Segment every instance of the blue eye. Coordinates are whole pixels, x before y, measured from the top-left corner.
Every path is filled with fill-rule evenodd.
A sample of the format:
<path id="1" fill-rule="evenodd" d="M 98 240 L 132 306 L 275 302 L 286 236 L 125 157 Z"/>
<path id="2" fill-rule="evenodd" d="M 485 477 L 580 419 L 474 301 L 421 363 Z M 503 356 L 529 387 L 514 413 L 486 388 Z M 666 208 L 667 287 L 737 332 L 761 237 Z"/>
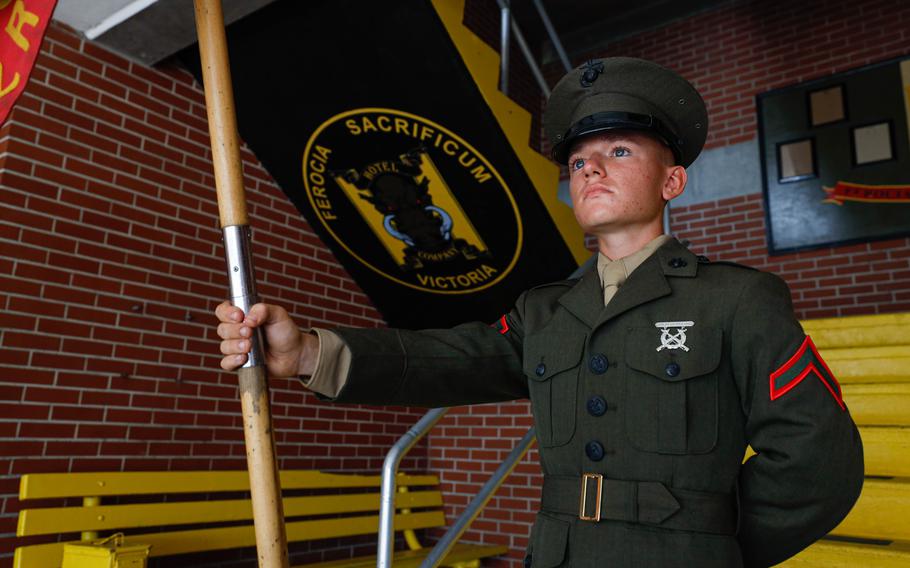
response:
<path id="1" fill-rule="evenodd" d="M 629 155 L 630 152 L 628 148 L 622 147 L 618 147 L 613 150 L 613 155 L 617 157 L 621 157 Z"/>
<path id="2" fill-rule="evenodd" d="M 574 170 L 578 170 L 584 167 L 585 162 L 584 160 L 579 158 L 571 162 L 571 169 Z"/>

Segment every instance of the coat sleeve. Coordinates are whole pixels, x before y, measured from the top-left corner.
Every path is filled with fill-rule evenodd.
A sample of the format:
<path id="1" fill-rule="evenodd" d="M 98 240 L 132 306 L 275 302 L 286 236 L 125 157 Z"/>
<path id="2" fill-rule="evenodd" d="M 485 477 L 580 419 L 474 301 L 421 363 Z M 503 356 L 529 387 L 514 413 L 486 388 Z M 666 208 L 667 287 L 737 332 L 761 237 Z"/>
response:
<path id="1" fill-rule="evenodd" d="M 739 479 L 740 520 L 739 537 L 746 566 L 753 567 L 774 565 L 795 554 L 829 532 L 844 518 L 858 497 L 863 481 L 863 458 L 861 441 L 856 427 L 842 399 L 839 385 L 793 314 L 789 289 L 779 277 L 757 272 L 753 282 L 743 290 L 734 319 L 731 339 L 734 373 L 741 392 L 748 442 L 757 453 L 743 465 Z"/>
<path id="2" fill-rule="evenodd" d="M 522 371 L 522 342 L 523 336 L 522 315 L 525 298 L 523 294 L 512 310 L 492 325 L 478 322 L 463 324 L 450 329 L 435 329 L 416 331 L 393 329 L 370 330 L 345 328 L 334 330 L 351 350 L 351 363 L 344 387 L 333 401 L 339 402 L 387 405 L 408 405 L 434 407 L 503 401 L 528 397 L 527 380 Z"/>

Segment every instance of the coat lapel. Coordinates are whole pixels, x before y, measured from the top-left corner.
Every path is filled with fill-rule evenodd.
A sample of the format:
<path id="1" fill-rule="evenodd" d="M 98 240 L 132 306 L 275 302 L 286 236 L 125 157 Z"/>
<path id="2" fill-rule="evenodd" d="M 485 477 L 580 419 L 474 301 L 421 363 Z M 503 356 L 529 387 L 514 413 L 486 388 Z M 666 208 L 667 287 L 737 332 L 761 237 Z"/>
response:
<path id="1" fill-rule="evenodd" d="M 598 319 L 597 326 L 617 316 L 642 304 L 670 294 L 671 289 L 658 262 L 656 253 L 650 257 L 631 274 L 626 282 L 619 289 Z"/>
<path id="2" fill-rule="evenodd" d="M 600 325 L 640 305 L 671 294 L 672 290 L 667 277 L 695 277 L 697 270 L 698 261 L 696 256 L 674 239 L 662 246 L 636 269 L 632 273 L 597 319 L 596 325 Z"/>
<path id="3" fill-rule="evenodd" d="M 560 298 L 559 302 L 571 313 L 589 327 L 594 328 L 625 312 L 645 303 L 670 294 L 672 290 L 667 277 L 696 277 L 698 260 L 696 256 L 675 239 L 667 242 L 637 268 L 615 295 L 608 306 L 603 307 L 603 292 L 595 261 L 590 269 L 585 272 L 577 284 Z"/>
<path id="4" fill-rule="evenodd" d="M 592 262 L 590 268 L 581 277 L 578 283 L 559 299 L 560 304 L 576 317 L 588 326 L 593 328 L 603 308 L 603 292 L 596 266 L 597 262 Z"/>

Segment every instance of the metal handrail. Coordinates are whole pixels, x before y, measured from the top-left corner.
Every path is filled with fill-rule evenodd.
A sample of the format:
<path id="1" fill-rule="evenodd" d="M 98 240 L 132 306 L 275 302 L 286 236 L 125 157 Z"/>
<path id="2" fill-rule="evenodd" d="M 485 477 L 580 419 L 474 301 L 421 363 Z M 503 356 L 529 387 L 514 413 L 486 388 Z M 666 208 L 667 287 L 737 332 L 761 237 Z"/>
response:
<path id="1" fill-rule="evenodd" d="M 500 89 L 502 93 L 508 95 L 509 51 L 508 45 L 509 39 L 509 28 L 514 35 L 516 42 L 521 50 L 532 74 L 545 97 L 549 97 L 550 89 L 539 66 L 535 60 L 517 22 L 510 14 L 510 10 L 506 0 L 498 0 L 502 15 L 501 22 L 501 42 Z"/>
<path id="2" fill-rule="evenodd" d="M 377 568 L 390 568 L 392 564 L 392 556 L 394 545 L 394 520 L 397 470 L 403 457 L 442 417 L 449 408 L 437 408 L 429 411 L 394 444 L 385 458 L 382 473 L 380 519 L 378 538 Z M 488 501 L 527 453 L 535 440 L 535 428 L 531 427 L 487 481 L 459 517 L 436 544 L 425 560 L 421 563 L 420 568 L 436 568 L 442 561 L 465 531 L 480 513 Z"/>
<path id="3" fill-rule="evenodd" d="M 380 522 L 378 536 L 377 568 L 390 568 L 393 547 L 396 485 L 396 477 L 399 465 L 404 456 L 442 417 L 449 408 L 437 408 L 429 411 L 396 442 L 387 454 L 383 466 L 381 488 Z"/>
<path id="4" fill-rule="evenodd" d="M 513 449 L 504 461 L 491 476 L 455 523 L 448 529 L 446 533 L 437 543 L 426 559 L 421 563 L 420 568 L 436 568 L 442 561 L 468 527 L 476 518 L 492 496 L 499 488 L 526 454 L 535 440 L 535 430 L 532 426 Z"/>
<path id="5" fill-rule="evenodd" d="M 560 39 L 543 5 L 541 0 L 533 0 L 534 4 L 537 9 L 545 28 L 556 51 L 564 67 L 566 72 L 572 71 L 572 67 L 568 57 Z"/>
<path id="6" fill-rule="evenodd" d="M 501 59 L 500 64 L 500 81 L 499 90 L 504 94 L 508 94 L 509 51 L 510 29 L 510 25 L 511 17 L 509 4 L 507 0 L 499 0 L 499 4 L 501 13 L 500 40 L 500 55 Z"/>

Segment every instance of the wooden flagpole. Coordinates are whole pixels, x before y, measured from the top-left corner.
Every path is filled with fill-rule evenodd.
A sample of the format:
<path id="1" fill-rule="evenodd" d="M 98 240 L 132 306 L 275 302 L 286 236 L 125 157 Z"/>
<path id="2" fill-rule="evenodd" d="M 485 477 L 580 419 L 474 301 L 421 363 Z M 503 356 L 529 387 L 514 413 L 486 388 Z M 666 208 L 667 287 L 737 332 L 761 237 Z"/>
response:
<path id="1" fill-rule="evenodd" d="M 223 232 L 232 303 L 247 312 L 257 300 L 250 244 L 250 235 L 244 190 L 236 120 L 221 0 L 195 0 L 196 25 L 200 51 L 220 219 Z M 260 568 L 285 568 L 289 567 L 284 519 L 261 337 L 257 330 L 248 362 L 238 372 L 246 449 L 258 556 Z"/>

